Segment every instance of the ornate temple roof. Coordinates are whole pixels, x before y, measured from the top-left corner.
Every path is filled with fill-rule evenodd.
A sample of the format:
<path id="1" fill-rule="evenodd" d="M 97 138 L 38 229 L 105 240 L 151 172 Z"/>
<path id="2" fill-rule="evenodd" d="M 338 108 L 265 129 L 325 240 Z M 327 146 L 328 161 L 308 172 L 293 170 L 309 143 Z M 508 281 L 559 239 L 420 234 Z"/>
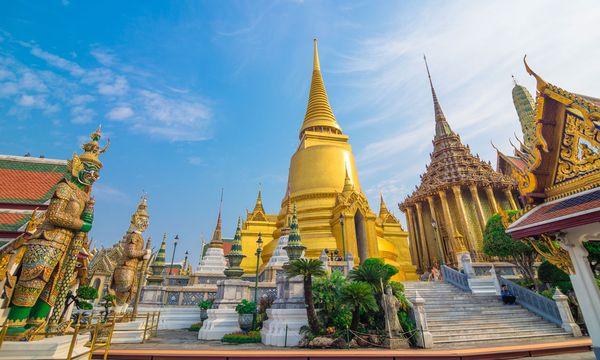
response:
<path id="1" fill-rule="evenodd" d="M 55 185 L 64 177 L 67 172 L 67 162 L 63 160 L 57 160 L 41 158 L 14 156 L 8 156 L 0 155 L 0 203 L 4 203 L 38 205 L 47 204 L 53 193 Z"/>
<path id="2" fill-rule="evenodd" d="M 21 231 L 28 221 L 31 215 L 30 213 L 5 212 L 0 211 L 0 231 L 4 231 L 17 232 Z"/>
<path id="3" fill-rule="evenodd" d="M 408 205 L 413 202 L 422 200 L 431 195 L 437 195 L 438 190 L 443 190 L 455 185 L 462 185 L 475 184 L 481 186 L 490 185 L 494 187 L 507 187 L 516 185 L 514 180 L 495 171 L 489 163 L 483 161 L 477 156 L 472 155 L 469 147 L 462 144 L 460 136 L 453 131 L 448 123 L 440 105 L 432 82 L 428 67 L 426 65 L 431 88 L 435 114 L 436 130 L 433 142 L 433 151 L 430 156 L 430 163 L 426 168 L 425 173 L 421 175 L 421 181 L 414 191 L 403 203 L 401 207 Z"/>
<path id="4" fill-rule="evenodd" d="M 384 201 L 383 194 L 380 194 L 380 205 L 378 217 L 380 218 L 383 224 L 399 224 L 399 222 L 397 218 L 390 212 L 386 205 Z"/>
<path id="5" fill-rule="evenodd" d="M 306 113 L 300 132 L 300 138 L 302 138 L 304 132 L 308 130 L 312 131 L 329 132 L 341 134 L 341 128 L 336 120 L 329 102 L 322 76 L 320 67 L 317 42 L 317 39 L 314 39 L 314 48 L 313 71 L 309 97 Z"/>

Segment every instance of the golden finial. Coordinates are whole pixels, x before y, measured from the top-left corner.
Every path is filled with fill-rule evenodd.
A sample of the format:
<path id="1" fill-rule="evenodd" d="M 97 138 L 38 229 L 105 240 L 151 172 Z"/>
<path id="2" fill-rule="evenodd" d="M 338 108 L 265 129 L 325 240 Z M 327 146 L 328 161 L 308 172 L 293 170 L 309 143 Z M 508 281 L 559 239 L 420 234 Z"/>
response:
<path id="1" fill-rule="evenodd" d="M 526 60 L 526 54 L 523 59 L 524 64 L 527 72 L 536 79 L 537 85 L 537 90 L 541 92 L 546 87 L 547 83 L 538 75 L 530 68 Z"/>
<path id="2" fill-rule="evenodd" d="M 313 67 L 313 71 L 320 71 L 320 66 L 318 50 L 318 42 L 317 38 L 314 38 L 313 40 L 314 52 Z"/>

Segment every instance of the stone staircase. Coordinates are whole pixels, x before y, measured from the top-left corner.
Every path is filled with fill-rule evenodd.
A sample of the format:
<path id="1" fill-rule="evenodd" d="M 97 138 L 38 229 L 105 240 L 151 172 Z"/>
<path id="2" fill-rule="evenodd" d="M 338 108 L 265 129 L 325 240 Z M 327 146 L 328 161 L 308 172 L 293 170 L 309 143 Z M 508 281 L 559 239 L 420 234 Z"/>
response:
<path id="1" fill-rule="evenodd" d="M 526 341 L 560 341 L 574 338 L 560 327 L 541 318 L 518 305 L 504 305 L 496 295 L 477 295 L 463 291 L 447 283 L 435 282 L 404 282 L 405 292 L 409 300 L 413 301 L 417 291 L 425 301 L 425 309 L 428 327 L 432 335 L 434 347 L 455 348 L 480 346 L 484 343 L 512 343 Z"/>

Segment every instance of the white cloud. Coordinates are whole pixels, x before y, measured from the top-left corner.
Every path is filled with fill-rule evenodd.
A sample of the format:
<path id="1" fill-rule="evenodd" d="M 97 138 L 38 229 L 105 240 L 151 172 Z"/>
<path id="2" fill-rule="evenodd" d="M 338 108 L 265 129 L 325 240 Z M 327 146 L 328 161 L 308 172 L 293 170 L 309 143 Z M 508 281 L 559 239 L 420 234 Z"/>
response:
<path id="1" fill-rule="evenodd" d="M 90 68 L 83 67 L 75 61 L 68 60 L 45 50 L 36 44 L 17 40 L 10 37 L 10 45 L 28 49 L 31 55 L 46 62 L 50 66 L 44 70 L 28 65 L 30 59 L 21 61 L 9 54 L 0 53 L 0 98 L 9 99 L 13 104 L 8 113 L 23 119 L 28 118 L 32 110 L 39 110 L 46 114 L 54 114 L 60 110 L 59 104 L 65 104 L 67 111 L 64 115 L 73 123 L 80 124 L 90 123 L 100 112 L 112 120 L 128 120 L 125 125 L 132 131 L 149 134 L 157 138 L 172 141 L 200 141 L 210 137 L 213 115 L 207 101 L 189 90 L 166 85 L 154 88 L 143 85 L 151 74 L 119 61 L 110 49 L 94 48 L 90 53 L 103 66 Z"/>
<path id="2" fill-rule="evenodd" d="M 53 54 L 46 52 L 38 47 L 34 46 L 31 49 L 31 54 L 47 62 L 48 64 L 60 69 L 67 71 L 74 76 L 80 76 L 84 75 L 84 71 L 79 65 L 75 63 Z"/>
<path id="3" fill-rule="evenodd" d="M 103 95 L 123 95 L 127 92 L 129 87 L 128 82 L 123 76 L 117 76 L 112 83 L 102 83 L 98 85 L 98 92 Z"/>
<path id="4" fill-rule="evenodd" d="M 94 185 L 93 190 L 94 196 L 98 198 L 102 198 L 104 201 L 122 203 L 129 203 L 129 197 L 125 193 L 118 189 L 114 187 L 102 183 L 98 183 Z"/>
<path id="5" fill-rule="evenodd" d="M 79 105 L 71 108 L 71 122 L 78 124 L 83 124 L 91 122 L 94 117 L 96 113 L 91 109 L 84 106 Z"/>
<path id="6" fill-rule="evenodd" d="M 119 106 L 112 109 L 111 110 L 107 115 L 108 118 L 112 120 L 123 120 L 132 117 L 134 114 L 134 112 L 130 107 L 126 106 Z"/>

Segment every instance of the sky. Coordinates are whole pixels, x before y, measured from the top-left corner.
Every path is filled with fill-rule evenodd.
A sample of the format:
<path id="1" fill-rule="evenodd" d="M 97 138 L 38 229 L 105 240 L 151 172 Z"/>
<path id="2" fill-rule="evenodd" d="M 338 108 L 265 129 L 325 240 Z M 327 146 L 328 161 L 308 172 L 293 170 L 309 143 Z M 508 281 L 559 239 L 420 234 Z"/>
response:
<path id="1" fill-rule="evenodd" d="M 68 159 L 100 124 L 111 141 L 110 149 L 102 158 L 104 168 L 94 190 L 96 212 L 92 232 L 95 246 L 111 246 L 123 236 L 141 194 L 147 193 L 151 219 L 148 234 L 157 248 L 164 232 L 168 236 L 170 257 L 173 236 L 179 235 L 176 260 L 188 249 L 193 264 L 197 264 L 202 235 L 209 241 L 215 225 L 221 187 L 224 191 L 223 210 L 224 236 L 234 236 L 236 218 L 252 208 L 260 187 L 267 212 L 276 213 L 286 189 L 289 160 L 298 145 L 298 132 L 305 113 L 312 68 L 312 38 L 318 38 L 322 72 L 332 108 L 343 131 L 348 134 L 357 160 L 360 181 L 374 211 L 378 209 L 380 191 L 394 214 L 405 221 L 396 204 L 415 188 L 429 160 L 434 129 L 433 107 L 423 59 L 426 53 L 436 90 L 448 122 L 473 152 L 495 165 L 495 153 L 489 141 L 510 154 L 509 138 L 521 134 L 511 97 L 512 75 L 534 94 L 536 82 L 525 72 L 522 60 L 525 54 L 531 67 L 549 82 L 576 93 L 599 97 L 600 5 L 597 1 L 279 1 L 87 1 L 69 0 L 40 2 L 7 0 L 0 15 L 0 154 L 41 156 Z"/>

